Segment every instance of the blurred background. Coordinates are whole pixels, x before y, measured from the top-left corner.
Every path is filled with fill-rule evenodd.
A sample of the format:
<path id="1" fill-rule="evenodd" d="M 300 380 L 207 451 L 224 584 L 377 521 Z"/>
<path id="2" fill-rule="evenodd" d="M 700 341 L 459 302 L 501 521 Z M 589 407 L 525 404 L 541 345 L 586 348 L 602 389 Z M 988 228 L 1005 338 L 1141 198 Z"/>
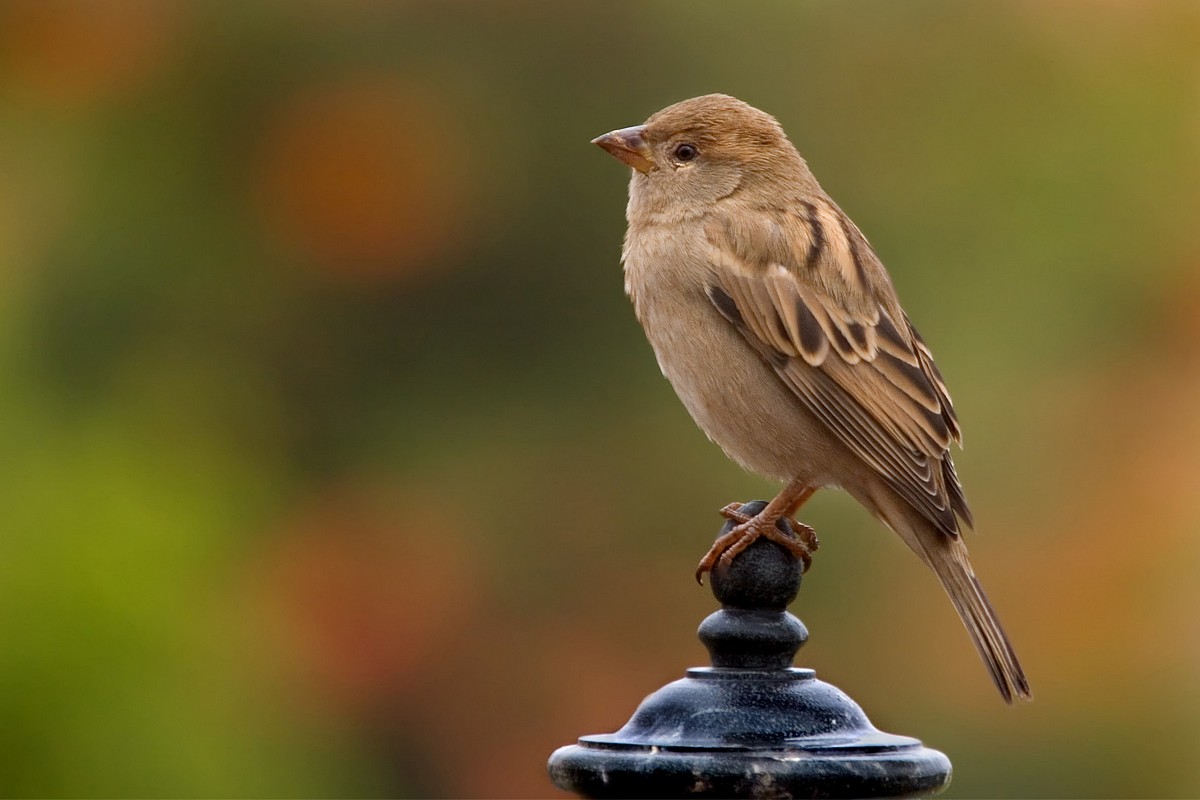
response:
<path id="1" fill-rule="evenodd" d="M 825 186 L 873 241 L 947 377 L 965 428 L 967 449 L 956 458 L 978 521 L 974 559 L 1031 675 L 1036 702 L 1005 708 L 936 583 L 901 545 L 846 497 L 826 492 L 804 510 L 824 544 L 795 609 L 813 633 L 799 660 L 862 702 L 880 728 L 918 736 L 954 759 L 953 797 L 1200 796 L 1200 457 L 1200 5 L 1183 2 L 482 2 L 208 2 L 4 0 L 0 4 L 0 693 L 0 793 L 10 796 L 555 796 L 543 766 L 554 747 L 622 725 L 643 696 L 706 658 L 693 630 L 715 603 L 690 577 L 730 501 L 770 496 L 775 487 L 740 471 L 697 431 L 659 372 L 624 296 L 618 263 L 628 171 L 587 142 L 679 99 L 718 90 L 775 113 Z"/>

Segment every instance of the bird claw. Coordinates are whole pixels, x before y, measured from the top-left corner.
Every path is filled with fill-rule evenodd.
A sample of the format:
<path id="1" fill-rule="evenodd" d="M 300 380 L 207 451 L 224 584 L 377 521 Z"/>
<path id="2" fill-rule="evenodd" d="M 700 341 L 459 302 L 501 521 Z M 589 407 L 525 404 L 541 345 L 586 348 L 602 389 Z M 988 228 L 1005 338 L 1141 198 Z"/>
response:
<path id="1" fill-rule="evenodd" d="M 725 506 L 719 510 L 719 514 L 723 517 L 736 523 L 743 524 L 747 523 L 752 517 L 741 512 L 742 503 L 734 502 Z"/>
<path id="2" fill-rule="evenodd" d="M 789 525 L 793 533 L 807 553 L 807 558 L 804 556 L 799 556 L 805 565 L 805 572 L 811 565 L 811 557 L 819 548 L 820 544 L 818 536 L 813 528 L 792 518 L 788 518 Z"/>

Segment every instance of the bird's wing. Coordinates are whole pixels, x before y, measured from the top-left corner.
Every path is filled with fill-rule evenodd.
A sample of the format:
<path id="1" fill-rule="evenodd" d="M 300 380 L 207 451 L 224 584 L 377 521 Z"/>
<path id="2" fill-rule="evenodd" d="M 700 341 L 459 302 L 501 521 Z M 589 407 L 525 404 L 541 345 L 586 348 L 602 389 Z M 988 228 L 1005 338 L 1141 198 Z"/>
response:
<path id="1" fill-rule="evenodd" d="M 831 200 L 803 202 L 796 212 L 765 208 L 708 220 L 706 231 L 713 269 L 708 296 L 723 316 L 738 329 L 812 413 L 897 492 L 947 535 L 959 534 L 955 513 L 971 525 L 971 516 L 947 448 L 961 439 L 958 423 L 947 392 L 930 353 L 900 307 L 885 271 L 862 234 Z"/>

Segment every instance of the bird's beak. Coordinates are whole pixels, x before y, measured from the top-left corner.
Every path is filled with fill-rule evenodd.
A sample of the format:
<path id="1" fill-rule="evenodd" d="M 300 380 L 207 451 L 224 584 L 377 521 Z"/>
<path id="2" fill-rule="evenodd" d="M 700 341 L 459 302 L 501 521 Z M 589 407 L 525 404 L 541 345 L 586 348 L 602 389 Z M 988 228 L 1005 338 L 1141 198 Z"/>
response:
<path id="1" fill-rule="evenodd" d="M 592 143 L 598 145 L 614 157 L 643 174 L 647 174 L 657 166 L 653 160 L 651 150 L 643 138 L 645 126 L 635 126 L 610 132 L 592 140 Z"/>

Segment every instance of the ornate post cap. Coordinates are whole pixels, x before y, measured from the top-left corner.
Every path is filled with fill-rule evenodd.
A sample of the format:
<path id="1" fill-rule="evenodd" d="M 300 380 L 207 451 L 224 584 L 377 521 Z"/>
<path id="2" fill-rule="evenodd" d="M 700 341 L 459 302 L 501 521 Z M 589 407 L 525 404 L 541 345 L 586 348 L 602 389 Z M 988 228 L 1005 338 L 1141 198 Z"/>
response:
<path id="1" fill-rule="evenodd" d="M 884 733 L 874 727 L 860 707 L 838 688 L 817 679 L 813 670 L 791 667 L 796 652 L 808 637 L 803 623 L 785 610 L 800 590 L 801 567 L 795 556 L 773 542 L 760 538 L 725 568 L 712 571 L 711 589 L 723 608 L 703 621 L 697 634 L 710 653 L 712 667 L 690 668 L 686 677 L 666 685 L 645 699 L 625 726 L 615 733 L 582 736 L 577 744 L 558 748 L 548 762 L 549 775 L 557 787 L 593 798 L 647 797 L 862 798 L 931 795 L 949 784 L 951 765 L 946 756 L 913 738 Z M 758 501 L 741 506 L 744 513 L 756 514 L 766 503 Z"/>

